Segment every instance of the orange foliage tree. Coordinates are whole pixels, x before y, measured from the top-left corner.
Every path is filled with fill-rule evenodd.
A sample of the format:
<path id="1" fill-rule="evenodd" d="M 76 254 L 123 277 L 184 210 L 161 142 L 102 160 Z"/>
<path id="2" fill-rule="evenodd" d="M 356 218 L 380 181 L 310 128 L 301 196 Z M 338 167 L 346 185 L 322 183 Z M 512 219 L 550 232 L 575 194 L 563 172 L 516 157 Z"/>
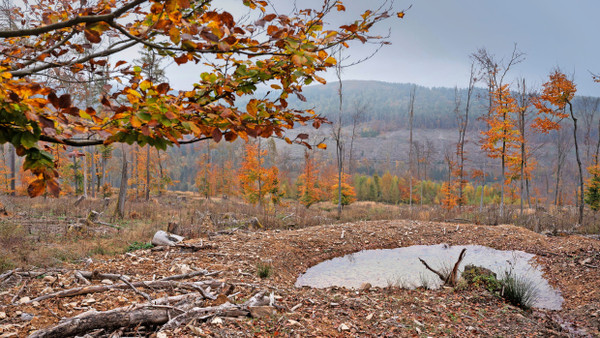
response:
<path id="1" fill-rule="evenodd" d="M 248 143 L 245 147 L 245 154 L 238 176 L 240 183 L 241 192 L 246 201 L 253 204 L 257 203 L 262 206 L 266 201 L 266 197 L 270 195 L 271 200 L 274 204 L 278 203 L 280 198 L 279 187 L 278 171 L 277 167 L 265 168 L 264 166 L 267 150 L 259 148 L 260 141 L 254 144 Z"/>
<path id="2" fill-rule="evenodd" d="M 583 221 L 584 203 L 584 184 L 582 164 L 580 157 L 577 135 L 577 119 L 573 111 L 572 101 L 576 92 L 576 86 L 573 81 L 568 79 L 567 76 L 558 69 L 555 69 L 549 76 L 549 81 L 543 84 L 543 89 L 541 95 L 534 100 L 534 105 L 538 110 L 538 116 L 534 122 L 534 126 L 543 132 L 548 132 L 551 130 L 556 130 L 560 128 L 558 120 L 570 117 L 573 124 L 573 135 L 575 148 L 576 160 L 578 165 L 579 181 L 579 191 L 578 195 L 579 217 L 578 221 L 581 225 Z M 569 110 L 567 114 L 567 107 Z"/>
<path id="3" fill-rule="evenodd" d="M 302 174 L 298 176 L 297 180 L 299 201 L 308 208 L 313 204 L 322 200 L 327 194 L 323 192 L 319 184 L 319 172 L 314 163 L 314 159 L 308 150 L 305 150 L 305 161 Z"/>
<path id="4" fill-rule="evenodd" d="M 344 12 L 345 8 L 341 1 L 325 0 L 319 9 L 296 9 L 288 15 L 281 14 L 265 0 L 244 0 L 230 6 L 242 15 L 237 17 L 222 8 L 228 4 L 211 0 L 197 2 L 186 0 L 117 0 L 111 1 L 41 0 L 36 2 L 12 2 L 8 10 L 11 26 L 0 31 L 0 144 L 11 143 L 19 156 L 25 156 L 23 167 L 35 176 L 28 189 L 29 196 L 39 196 L 46 190 L 57 196 L 59 192 L 58 177 L 52 155 L 41 146 L 42 141 L 80 147 L 121 142 L 143 146 L 148 144 L 159 149 L 210 138 L 216 141 L 276 136 L 285 138 L 285 132 L 298 124 L 310 123 L 318 128 L 324 120 L 320 115 L 288 107 L 289 95 L 301 95 L 302 87 L 315 81 L 326 83 L 318 74 L 336 65 L 336 60 L 329 52 L 338 46 L 348 47 L 351 41 L 386 43 L 370 32 L 374 25 L 391 16 L 390 9 L 369 10 L 346 24 L 336 27 L 328 23 L 327 16 L 333 12 Z M 147 77 L 140 66 L 134 66 L 129 60 L 119 60 L 119 53 L 141 47 L 172 59 L 175 64 L 202 63 L 206 70 L 192 87 L 182 91 L 175 91 L 168 82 L 156 83 Z M 105 95 L 94 99 L 102 105 L 97 107 L 73 99 L 69 93 L 58 90 L 45 78 L 75 74 L 77 79 L 100 82 L 109 77 L 120 85 L 104 89 Z M 262 83 L 277 92 L 268 97 L 251 99 L 244 108 L 234 103 L 239 96 L 251 96 Z M 246 6 L 247 11 L 237 11 L 239 4 Z M 297 143 L 308 144 L 302 139 L 296 139 Z"/>
<path id="5" fill-rule="evenodd" d="M 508 166 L 514 167 L 515 164 L 520 163 L 520 155 L 519 150 L 522 140 L 513 115 L 518 109 L 515 98 L 511 95 L 509 86 L 505 84 L 493 91 L 492 100 L 492 108 L 489 114 L 482 119 L 487 123 L 488 129 L 481 132 L 482 136 L 481 143 L 481 149 L 485 151 L 488 157 L 501 160 L 501 187 L 500 214 L 503 214 L 505 195 L 505 185 L 510 183 L 514 173 L 506 170 Z"/>

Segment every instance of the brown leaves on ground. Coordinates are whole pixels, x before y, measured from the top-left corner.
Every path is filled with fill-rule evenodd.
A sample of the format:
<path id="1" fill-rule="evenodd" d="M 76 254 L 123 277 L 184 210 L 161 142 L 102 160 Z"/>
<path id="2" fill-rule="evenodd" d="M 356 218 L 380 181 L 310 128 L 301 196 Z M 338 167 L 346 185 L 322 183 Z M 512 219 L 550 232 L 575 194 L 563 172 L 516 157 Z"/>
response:
<path id="1" fill-rule="evenodd" d="M 275 313 L 258 318 L 218 319 L 212 318 L 168 331 L 168 335 L 181 336 L 205 335 L 210 336 L 381 336 L 385 337 L 425 335 L 433 336 L 562 336 L 583 334 L 600 335 L 600 294 L 596 286 L 600 271 L 600 241 L 579 236 L 548 237 L 517 227 L 505 225 L 495 227 L 411 221 L 373 221 L 320 226 L 296 230 L 251 232 L 240 230 L 202 240 L 218 247 L 197 252 L 185 252 L 174 249 L 163 251 L 144 250 L 88 264 L 77 264 L 66 267 L 127 274 L 133 282 L 156 279 L 194 269 L 221 270 L 217 278 L 236 286 L 231 301 L 241 303 L 259 289 L 269 289 L 282 308 Z M 480 244 L 503 250 L 521 250 L 538 255 L 538 263 L 542 266 L 551 285 L 560 289 L 565 300 L 562 311 L 535 310 L 527 312 L 507 304 L 483 289 L 458 291 L 448 288 L 437 290 L 407 290 L 396 288 L 376 288 L 360 291 L 339 288 L 315 289 L 294 287 L 295 279 L 309 267 L 324 260 L 365 249 L 390 248 L 422 244 L 437 244 L 443 242 L 452 245 Z M 139 294 L 127 289 L 94 294 L 92 302 L 89 295 L 42 301 L 37 304 L 12 304 L 23 297 L 35 298 L 41 294 L 77 286 L 79 281 L 68 273 L 61 273 L 52 278 L 26 278 L 0 293 L 0 312 L 6 313 L 7 319 L 0 319 L 0 334 L 15 332 L 22 336 L 36 329 L 56 324 L 61 317 L 70 317 L 92 308 L 100 311 L 146 301 Z M 273 268 L 273 275 L 265 280 L 256 275 L 257 263 L 269 261 Z M 178 291 L 155 291 L 145 289 L 153 298 Z M 22 321 L 23 313 L 34 314 L 33 321 Z M 123 333 L 136 333 L 131 327 Z"/>

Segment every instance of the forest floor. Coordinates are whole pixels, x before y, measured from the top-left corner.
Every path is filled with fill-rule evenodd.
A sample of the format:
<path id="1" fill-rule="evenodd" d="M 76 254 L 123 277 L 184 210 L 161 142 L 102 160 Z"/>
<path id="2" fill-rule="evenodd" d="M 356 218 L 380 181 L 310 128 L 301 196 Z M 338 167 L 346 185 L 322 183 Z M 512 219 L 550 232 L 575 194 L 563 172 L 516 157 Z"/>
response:
<path id="1" fill-rule="evenodd" d="M 10 277 L 0 277 L 0 337 L 26 336 L 37 330 L 57 325 L 62 318 L 68 318 L 90 310 L 103 311 L 145 302 L 145 296 L 153 298 L 176 295 L 185 292 L 179 288 L 166 289 L 125 287 L 108 291 L 34 301 L 40 295 L 85 286 L 85 279 L 77 278 L 75 271 L 81 270 L 130 276 L 130 283 L 157 280 L 163 277 L 206 269 L 210 275 L 192 277 L 190 281 L 216 280 L 234 287 L 225 299 L 234 304 L 243 303 L 259 291 L 272 292 L 277 308 L 246 316 L 211 316 L 155 333 L 161 326 L 143 325 L 117 330 L 90 327 L 86 332 L 91 336 L 106 336 L 117 331 L 120 335 L 165 337 L 196 336 L 239 337 L 248 336 L 388 336 L 600 336 L 600 240 L 575 235 L 549 237 L 512 225 L 484 226 L 480 225 L 401 220 L 357 222 L 316 226 L 292 230 L 251 231 L 240 229 L 186 241 L 202 249 L 169 248 L 162 251 L 143 249 L 124 254 L 101 256 L 79 263 L 65 263 L 60 267 L 41 270 L 32 277 L 15 270 Z M 455 290 L 451 288 L 407 290 L 394 286 L 353 290 L 335 287 L 323 289 L 296 288 L 294 284 L 298 276 L 312 266 L 325 260 L 366 249 L 390 248 L 439 243 L 454 245 L 478 244 L 502 250 L 520 250 L 534 254 L 550 284 L 561 291 L 564 301 L 562 309 L 558 311 L 536 309 L 524 310 L 513 306 L 484 289 Z M 273 268 L 268 278 L 258 278 L 257 269 L 266 264 Z M 203 306 L 220 305 L 224 295 L 214 300 L 206 300 Z M 90 279 L 93 285 L 110 285 L 112 281 Z"/>

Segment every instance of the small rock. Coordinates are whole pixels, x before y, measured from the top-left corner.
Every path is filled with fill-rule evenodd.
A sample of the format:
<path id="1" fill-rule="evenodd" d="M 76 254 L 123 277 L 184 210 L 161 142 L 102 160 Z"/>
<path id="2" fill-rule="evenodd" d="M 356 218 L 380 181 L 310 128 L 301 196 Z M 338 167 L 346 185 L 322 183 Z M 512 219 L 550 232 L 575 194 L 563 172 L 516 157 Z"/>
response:
<path id="1" fill-rule="evenodd" d="M 467 326 L 466 328 L 468 331 L 472 331 L 476 330 L 475 327 L 471 326 Z"/>
<path id="2" fill-rule="evenodd" d="M 26 312 L 22 313 L 20 317 L 22 321 L 31 321 L 34 317 L 34 315 L 33 314 L 25 313 Z"/>
<path id="3" fill-rule="evenodd" d="M 211 322 L 211 324 L 221 324 L 223 323 L 223 319 L 222 319 L 219 317 L 215 317 Z"/>
<path id="4" fill-rule="evenodd" d="M 366 320 L 369 321 L 373 318 L 374 314 L 372 313 L 366 316 Z"/>
<path id="5" fill-rule="evenodd" d="M 48 276 L 44 276 L 42 280 L 45 282 L 49 283 L 50 284 L 54 283 L 57 279 L 57 278 L 53 276 L 47 275 Z"/>
<path id="6" fill-rule="evenodd" d="M 89 305 L 94 303 L 97 301 L 93 298 L 87 298 L 82 301 L 82 304 L 87 305 Z"/>
<path id="7" fill-rule="evenodd" d="M 0 312 L 0 320 L 8 318 L 7 317 L 7 316 L 5 312 Z"/>
<path id="8" fill-rule="evenodd" d="M 362 292 L 370 290 L 372 286 L 370 283 L 362 283 L 359 289 L 359 291 L 364 291 Z"/>
<path id="9" fill-rule="evenodd" d="M 36 301 L 34 301 L 33 303 L 32 301 L 32 306 L 35 307 L 41 306 L 40 305 L 40 303 Z"/>
<path id="10" fill-rule="evenodd" d="M 28 302 L 30 301 L 30 297 L 24 297 L 20 298 L 18 302 L 19 304 L 23 304 Z"/>
<path id="11" fill-rule="evenodd" d="M 331 307 L 335 307 L 339 306 L 339 303 L 332 302 L 331 304 L 330 302 L 330 305 Z"/>
<path id="12" fill-rule="evenodd" d="M 252 306 L 247 308 L 250 312 L 250 315 L 254 318 L 260 318 L 267 317 L 273 315 L 274 311 L 273 312 L 273 307 L 267 306 Z"/>
<path id="13" fill-rule="evenodd" d="M 19 316 L 23 313 L 22 312 L 17 310 L 16 312 L 15 310 L 15 315 L 18 316 Z"/>
<path id="14" fill-rule="evenodd" d="M 189 273 L 193 271 L 190 267 L 189 265 L 185 264 L 179 264 L 178 266 L 181 273 L 181 274 L 185 274 Z"/>
<path id="15" fill-rule="evenodd" d="M 295 320 L 289 319 L 288 322 L 290 325 L 295 326 L 301 326 L 301 323 Z"/>
<path id="16" fill-rule="evenodd" d="M 114 284 L 112 283 L 114 282 L 108 279 L 103 279 L 101 282 L 103 284 L 110 285 Z"/>
<path id="17" fill-rule="evenodd" d="M 347 324 L 343 323 L 338 327 L 338 331 L 342 332 L 345 331 L 349 331 L 350 329 L 350 328 Z"/>
<path id="18" fill-rule="evenodd" d="M 166 333 L 162 332 L 158 332 L 156 335 L 156 338 L 168 338 L 168 335 Z"/>
<path id="19" fill-rule="evenodd" d="M 193 334 L 197 336 L 204 336 L 206 335 L 204 331 L 199 327 L 194 326 L 192 325 L 188 325 L 188 326 Z"/>

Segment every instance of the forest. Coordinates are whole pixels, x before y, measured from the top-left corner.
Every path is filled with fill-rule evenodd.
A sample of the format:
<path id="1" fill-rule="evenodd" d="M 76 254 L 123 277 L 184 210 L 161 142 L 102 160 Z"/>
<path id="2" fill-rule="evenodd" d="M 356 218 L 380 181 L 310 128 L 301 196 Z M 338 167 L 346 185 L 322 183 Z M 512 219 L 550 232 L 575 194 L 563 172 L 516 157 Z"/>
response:
<path id="1" fill-rule="evenodd" d="M 426 86 L 427 81 L 409 81 L 408 66 L 386 65 L 394 81 L 378 72 L 377 58 L 395 43 L 417 58 L 428 59 L 395 35 L 404 28 L 422 34 L 410 17 L 422 17 L 418 4 L 404 6 L 385 0 L 379 5 L 323 0 L 294 4 L 278 1 L 103 0 L 22 2 L 6 0 L 0 3 L 0 337 L 83 337 L 448 336 L 600 336 L 600 295 L 594 286 L 600 274 L 600 96 L 589 96 L 589 81 L 600 89 L 600 78 L 593 70 L 578 75 L 565 64 L 546 69 L 538 78 L 518 69 L 540 61 L 522 52 L 520 43 L 504 50 L 481 47 L 461 51 L 464 76 L 449 72 L 457 85 Z M 449 63 L 455 52 L 430 54 Z M 356 78 L 351 69 L 368 66 L 368 73 Z"/>

